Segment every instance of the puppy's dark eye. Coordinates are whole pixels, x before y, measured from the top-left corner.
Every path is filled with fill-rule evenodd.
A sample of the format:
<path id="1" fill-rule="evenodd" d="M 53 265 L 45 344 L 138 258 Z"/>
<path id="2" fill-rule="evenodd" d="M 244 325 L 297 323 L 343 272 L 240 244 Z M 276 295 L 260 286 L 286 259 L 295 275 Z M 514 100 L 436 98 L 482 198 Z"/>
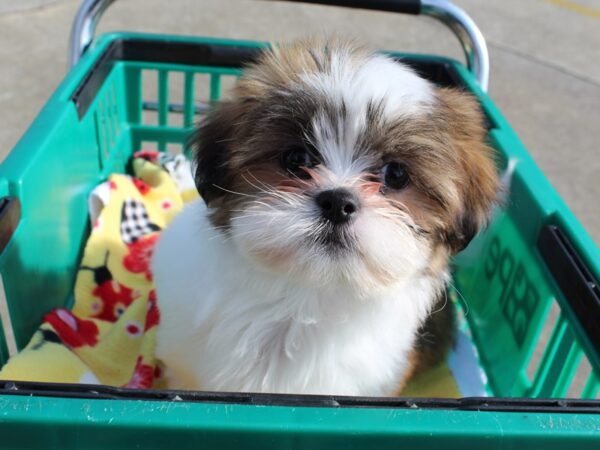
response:
<path id="1" fill-rule="evenodd" d="M 383 167 L 383 178 L 385 186 L 391 189 L 400 190 L 407 186 L 410 180 L 408 171 L 405 165 L 401 163 L 395 162 L 390 162 Z"/>
<path id="2" fill-rule="evenodd" d="M 309 175 L 301 168 L 311 168 L 318 164 L 314 154 L 315 153 L 310 151 L 303 145 L 295 145 L 290 147 L 287 151 L 282 154 L 281 160 L 281 164 L 284 169 L 303 179 L 309 178 Z"/>

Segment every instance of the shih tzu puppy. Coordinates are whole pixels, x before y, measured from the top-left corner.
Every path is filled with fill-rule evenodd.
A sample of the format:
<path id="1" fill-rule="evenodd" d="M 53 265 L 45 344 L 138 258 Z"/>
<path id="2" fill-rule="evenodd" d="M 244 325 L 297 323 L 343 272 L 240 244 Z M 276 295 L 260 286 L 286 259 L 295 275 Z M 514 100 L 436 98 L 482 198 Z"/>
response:
<path id="1" fill-rule="evenodd" d="M 269 49 L 245 71 L 230 99 L 219 104 L 194 135 L 195 179 L 203 200 L 188 206 L 161 235 L 155 251 L 153 268 L 162 319 L 157 338 L 157 356 L 166 364 L 169 387 L 185 389 L 374 396 L 396 395 L 412 372 L 445 351 L 451 339 L 449 313 L 443 312 L 450 257 L 464 248 L 486 222 L 496 198 L 498 179 L 492 151 L 484 142 L 486 133 L 476 100 L 458 90 L 438 88 L 398 61 L 343 41 L 330 40 L 323 42 L 303 42 Z"/>

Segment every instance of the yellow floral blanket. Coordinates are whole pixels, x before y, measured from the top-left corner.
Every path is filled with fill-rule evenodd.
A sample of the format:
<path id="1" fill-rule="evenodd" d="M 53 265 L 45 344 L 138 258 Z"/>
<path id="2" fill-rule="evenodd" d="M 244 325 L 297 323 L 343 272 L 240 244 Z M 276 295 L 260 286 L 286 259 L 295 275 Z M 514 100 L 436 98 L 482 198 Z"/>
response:
<path id="1" fill-rule="evenodd" d="M 155 331 L 160 319 L 149 264 L 153 248 L 159 233 L 183 207 L 184 201 L 197 197 L 188 161 L 182 156 L 171 156 L 152 151 L 144 151 L 136 154 L 132 163 L 134 176 L 116 174 L 95 189 L 90 198 L 91 231 L 76 279 L 72 309 L 59 309 L 49 312 L 26 348 L 8 362 L 0 372 L 0 379 L 72 383 L 87 383 L 136 388 L 163 387 L 161 368 L 154 357 Z"/>

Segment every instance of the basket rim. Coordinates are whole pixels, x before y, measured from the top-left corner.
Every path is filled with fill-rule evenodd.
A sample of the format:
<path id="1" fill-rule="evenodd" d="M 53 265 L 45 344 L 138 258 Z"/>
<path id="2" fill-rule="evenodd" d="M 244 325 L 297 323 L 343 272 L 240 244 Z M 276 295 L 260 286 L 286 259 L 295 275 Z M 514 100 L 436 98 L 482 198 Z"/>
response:
<path id="1" fill-rule="evenodd" d="M 413 397 L 370 397 L 325 395 L 224 392 L 118 388 L 104 385 L 86 385 L 78 384 L 12 381 L 1 381 L 0 386 L 0 395 L 40 397 L 54 397 L 93 400 L 155 401 L 159 402 L 210 403 L 262 406 L 313 407 L 335 408 L 390 409 L 418 409 L 456 411 L 509 412 L 587 414 L 600 414 L 600 400 L 591 400 L 556 398 L 465 397 L 459 398 Z"/>
<path id="2" fill-rule="evenodd" d="M 70 99 L 75 105 L 80 119 L 85 115 L 102 84 L 112 69 L 113 65 L 119 62 L 136 62 L 161 63 L 239 69 L 256 58 L 261 51 L 271 45 L 267 42 L 257 41 L 247 41 L 187 36 L 179 36 L 139 33 L 130 33 L 114 32 L 101 35 L 93 51 L 86 52 L 84 59 L 76 67 L 85 65 L 86 69 L 77 86 L 70 95 Z M 396 52 L 392 51 L 381 51 L 381 52 L 402 60 L 410 65 L 427 63 L 444 67 L 451 79 L 452 84 L 464 88 L 467 84 L 456 68 L 459 66 L 466 71 L 466 67 L 456 60 L 444 56 Z"/>

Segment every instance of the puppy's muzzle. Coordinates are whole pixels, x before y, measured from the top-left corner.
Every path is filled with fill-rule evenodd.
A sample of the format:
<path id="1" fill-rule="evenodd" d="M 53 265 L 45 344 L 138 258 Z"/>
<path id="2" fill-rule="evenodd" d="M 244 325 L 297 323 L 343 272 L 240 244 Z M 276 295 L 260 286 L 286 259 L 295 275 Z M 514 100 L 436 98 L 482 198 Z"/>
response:
<path id="1" fill-rule="evenodd" d="M 316 196 L 315 200 L 320 209 L 322 218 L 335 225 L 339 225 L 347 222 L 355 217 L 360 207 L 359 199 L 353 193 L 346 189 L 342 188 L 323 191 Z"/>

